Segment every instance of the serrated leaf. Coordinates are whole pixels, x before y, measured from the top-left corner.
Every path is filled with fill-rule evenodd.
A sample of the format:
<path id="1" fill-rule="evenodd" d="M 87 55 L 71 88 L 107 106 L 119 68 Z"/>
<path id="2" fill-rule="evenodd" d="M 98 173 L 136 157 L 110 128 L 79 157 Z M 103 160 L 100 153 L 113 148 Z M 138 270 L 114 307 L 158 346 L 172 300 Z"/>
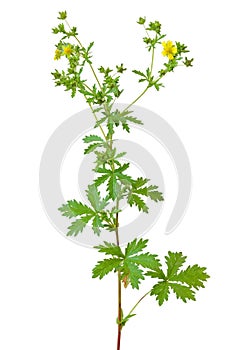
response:
<path id="1" fill-rule="evenodd" d="M 100 228 L 102 228 L 105 226 L 102 223 L 102 221 L 100 217 L 98 216 L 100 215 L 95 215 L 95 216 L 92 222 L 92 228 L 95 234 L 97 234 L 99 237 L 101 230 L 100 232 Z"/>
<path id="2" fill-rule="evenodd" d="M 168 254 L 168 256 L 165 256 L 166 263 L 168 268 L 167 271 L 167 278 L 169 279 L 173 277 L 178 271 L 183 264 L 184 264 L 186 260 L 186 256 L 182 256 L 184 255 L 180 252 L 178 252 L 174 253 L 169 251 Z"/>
<path id="3" fill-rule="evenodd" d="M 100 194 L 100 193 L 95 185 L 90 185 L 88 186 L 87 195 L 89 200 L 93 208 L 98 212 L 104 209 L 108 204 L 108 198 L 101 199 Z"/>
<path id="4" fill-rule="evenodd" d="M 150 277 L 153 278 L 157 278 L 163 280 L 165 280 L 165 276 L 164 272 L 160 269 L 156 269 L 153 271 L 149 271 L 145 273 L 145 275 Z"/>
<path id="5" fill-rule="evenodd" d="M 157 255 L 155 255 L 148 253 L 144 253 L 142 254 L 136 255 L 128 258 L 130 262 L 132 262 L 142 266 L 142 267 L 147 268 L 154 270 L 155 270 L 159 269 L 161 265 L 159 259 L 157 259 Z"/>
<path id="6" fill-rule="evenodd" d="M 88 154 L 92 152 L 97 149 L 97 148 L 102 146 L 102 144 L 100 143 L 92 143 L 94 144 L 90 144 L 84 151 L 84 154 Z"/>
<path id="7" fill-rule="evenodd" d="M 90 136 L 85 136 L 83 139 L 84 143 L 96 142 L 97 141 L 104 143 L 104 140 L 100 137 L 97 135 L 88 135 Z"/>
<path id="8" fill-rule="evenodd" d="M 100 168 L 100 167 L 95 170 L 97 173 L 109 174 L 109 177 L 110 175 L 112 172 L 113 171 L 105 168 Z"/>
<path id="9" fill-rule="evenodd" d="M 163 195 L 161 192 L 157 191 L 150 191 L 152 192 L 148 192 L 148 195 L 152 200 L 156 202 L 161 201 L 163 201 L 164 200 Z"/>
<path id="10" fill-rule="evenodd" d="M 145 279 L 143 273 L 143 272 L 137 265 L 133 263 L 128 260 L 125 260 L 123 266 L 121 270 L 122 274 L 121 277 L 123 281 L 125 278 L 126 277 L 131 285 L 133 289 L 139 289 L 140 280 L 144 280 Z"/>
<path id="11" fill-rule="evenodd" d="M 138 124 L 143 125 L 143 122 L 137 118 L 132 116 L 127 116 L 127 118 L 126 119 L 131 122 L 135 124 Z"/>
<path id="12" fill-rule="evenodd" d="M 97 128 L 98 127 L 107 120 L 107 117 L 104 117 L 102 118 L 96 122 L 95 126 L 93 127 Z"/>
<path id="13" fill-rule="evenodd" d="M 62 215 L 67 217 L 70 218 L 85 214 L 94 215 L 94 211 L 92 209 L 85 205 L 80 202 L 78 202 L 75 200 L 69 200 L 68 202 L 58 209 L 62 214 Z"/>
<path id="14" fill-rule="evenodd" d="M 122 152 L 118 154 L 117 154 L 114 159 L 118 159 L 125 156 L 127 153 L 128 152 Z"/>
<path id="15" fill-rule="evenodd" d="M 121 259 L 119 258 L 109 258 L 111 259 L 106 259 L 102 261 L 99 261 L 92 271 L 92 277 L 95 278 L 99 277 L 99 279 L 101 279 L 110 272 L 114 270 L 119 268 L 121 263 Z"/>
<path id="16" fill-rule="evenodd" d="M 129 193 L 128 199 L 128 203 L 130 206 L 135 205 L 138 207 L 139 211 L 144 211 L 142 212 L 148 213 L 149 208 L 148 207 L 145 203 L 143 199 L 136 194 L 132 193 L 130 195 Z"/>
<path id="17" fill-rule="evenodd" d="M 152 297 L 152 295 L 156 295 L 156 299 L 158 302 L 160 306 L 165 302 L 163 301 L 167 301 L 169 296 L 169 286 L 168 282 L 164 281 L 160 282 L 159 282 L 155 285 L 153 287 L 150 294 Z"/>
<path id="18" fill-rule="evenodd" d="M 78 233 L 81 233 L 89 221 L 91 220 L 92 216 L 92 215 L 90 216 L 86 216 L 73 222 L 72 223 L 68 228 L 69 230 L 67 234 L 67 236 L 77 236 Z"/>
<path id="19" fill-rule="evenodd" d="M 170 283 L 169 285 L 172 289 L 176 295 L 176 296 L 178 300 L 179 298 L 184 302 L 186 303 L 188 299 L 189 300 L 195 300 L 195 295 L 194 291 L 190 288 L 177 283 Z"/>
<path id="20" fill-rule="evenodd" d="M 108 186 L 107 184 L 107 189 L 111 198 L 114 200 L 115 200 L 117 196 L 118 190 L 116 175 L 113 172 L 111 176 L 109 179 Z"/>
<path id="21" fill-rule="evenodd" d="M 99 186 L 104 183 L 109 179 L 109 175 L 107 173 L 106 175 L 102 175 L 102 176 L 97 178 L 97 179 L 94 180 L 95 185 L 98 186 Z"/>
<path id="22" fill-rule="evenodd" d="M 105 255 L 110 255 L 119 257 L 124 258 L 124 255 L 120 247 L 113 243 L 105 242 L 104 241 L 104 245 L 95 246 L 94 248 L 98 249 L 98 251 L 107 254 Z"/>
<path id="23" fill-rule="evenodd" d="M 179 282 L 184 283 L 196 289 L 197 291 L 201 286 L 201 288 L 205 288 L 203 282 L 208 281 L 206 280 L 210 277 L 209 276 L 206 272 L 205 273 L 206 269 L 205 267 L 201 267 L 196 264 L 192 266 L 188 266 L 187 270 L 180 271 L 178 275 L 172 277 L 170 280 Z"/>
<path id="24" fill-rule="evenodd" d="M 146 75 L 142 72 L 138 70 L 133 70 L 131 71 L 137 75 L 144 77 L 146 77 Z"/>
<path id="25" fill-rule="evenodd" d="M 116 173 L 121 173 L 128 169 L 130 165 L 130 163 L 126 163 L 124 164 L 118 168 L 116 169 L 115 170 Z"/>
<path id="26" fill-rule="evenodd" d="M 139 252 L 140 252 L 147 247 L 148 240 L 145 240 L 141 238 L 140 240 L 135 239 L 131 242 L 128 243 L 126 248 L 125 251 L 125 257 L 130 257 L 135 254 Z"/>

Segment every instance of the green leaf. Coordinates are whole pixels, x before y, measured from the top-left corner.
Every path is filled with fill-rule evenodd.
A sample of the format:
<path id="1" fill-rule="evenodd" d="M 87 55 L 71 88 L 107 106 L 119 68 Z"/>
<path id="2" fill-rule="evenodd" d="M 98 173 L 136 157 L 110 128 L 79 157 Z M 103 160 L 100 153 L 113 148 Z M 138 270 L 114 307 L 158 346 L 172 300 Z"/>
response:
<path id="1" fill-rule="evenodd" d="M 169 284 L 165 281 L 161 281 L 163 282 L 159 282 L 155 285 L 153 287 L 150 294 L 152 297 L 152 295 L 156 295 L 156 299 L 158 302 L 160 306 L 165 302 L 163 301 L 167 301 L 169 296 Z"/>
<path id="2" fill-rule="evenodd" d="M 196 264 L 192 266 L 190 266 L 185 270 L 179 272 L 179 274 L 169 279 L 172 281 L 176 281 L 187 284 L 187 285 L 196 289 L 197 291 L 201 286 L 201 288 L 205 288 L 203 282 L 208 281 L 206 280 L 210 277 L 209 276 L 206 272 L 205 273 L 206 269 L 205 267 L 201 267 Z"/>
<path id="3" fill-rule="evenodd" d="M 100 217 L 98 216 L 100 215 L 95 215 L 95 216 L 92 223 L 92 228 L 95 234 L 100 235 L 100 228 L 103 228 L 104 226 Z"/>
<path id="4" fill-rule="evenodd" d="M 128 203 L 130 206 L 135 205 L 138 207 L 139 211 L 141 211 L 141 210 L 146 213 L 148 213 L 149 208 L 148 207 L 145 203 L 143 199 L 136 194 L 132 193 L 130 195 L 129 193 L 128 199 Z"/>
<path id="5" fill-rule="evenodd" d="M 116 321 L 118 323 L 116 324 L 120 324 L 122 327 L 125 326 L 125 325 L 129 320 L 131 318 L 134 316 L 136 316 L 136 314 L 131 314 L 127 315 L 125 318 L 124 316 L 120 322 L 118 322 L 118 317 Z"/>
<path id="6" fill-rule="evenodd" d="M 68 228 L 69 230 L 67 234 L 67 236 L 77 236 L 78 233 L 81 233 L 89 221 L 91 220 L 92 216 L 92 215 L 90 216 L 86 216 L 73 222 L 72 223 Z"/>
<path id="7" fill-rule="evenodd" d="M 138 70 L 132 70 L 133 74 L 134 72 L 135 74 L 146 78 L 146 75 L 142 72 Z"/>
<path id="8" fill-rule="evenodd" d="M 116 175 L 113 172 L 112 175 L 109 180 L 107 187 L 107 189 L 111 198 L 114 200 L 117 198 L 118 190 Z"/>
<path id="9" fill-rule="evenodd" d="M 139 289 L 140 280 L 144 280 L 143 272 L 137 265 L 133 263 L 128 260 L 125 260 L 122 268 L 121 269 L 122 274 L 121 277 L 122 280 L 127 279 L 131 285 L 133 289 Z"/>
<path id="10" fill-rule="evenodd" d="M 204 289 L 204 283 L 209 277 L 206 273 L 204 267 L 199 267 L 198 265 L 188 266 L 188 268 L 179 272 L 180 267 L 185 263 L 186 257 L 181 253 L 176 253 L 168 252 L 168 256 L 166 256 L 167 272 L 166 277 L 164 273 L 159 267 L 156 271 L 149 271 L 144 275 L 154 278 L 158 278 L 160 281 L 152 287 L 151 295 L 155 294 L 160 306 L 166 299 L 167 301 L 170 289 L 174 292 L 177 298 L 183 300 L 181 301 L 186 302 L 189 300 L 195 300 L 195 291 L 191 288 L 195 288 L 197 291 L 200 287 Z"/>
<path id="11" fill-rule="evenodd" d="M 109 179 L 109 175 L 107 173 L 106 175 L 102 175 L 102 176 L 97 178 L 97 179 L 94 180 L 95 185 L 98 186 L 99 186 L 104 183 Z"/>
<path id="12" fill-rule="evenodd" d="M 169 285 L 172 289 L 176 295 L 177 299 L 179 299 L 179 297 L 182 301 L 186 303 L 188 299 L 189 300 L 194 300 L 195 302 L 195 295 L 194 291 L 189 288 L 189 287 L 176 283 L 170 283 Z"/>
<path id="13" fill-rule="evenodd" d="M 142 189 L 140 185 L 140 188 L 136 188 L 136 184 L 133 184 L 134 189 L 133 190 L 134 193 L 140 194 L 144 196 L 149 197 L 156 202 L 165 200 L 163 198 L 163 197 L 162 193 L 155 190 L 159 187 L 151 184 L 149 187 L 143 187 Z"/>
<path id="14" fill-rule="evenodd" d="M 166 278 L 164 273 L 161 269 L 157 268 L 159 269 L 154 269 L 154 271 L 149 271 L 145 273 L 145 275 L 150 277 L 153 278 L 157 278 L 163 280 L 167 279 Z"/>
<path id="15" fill-rule="evenodd" d="M 143 266 L 141 267 L 148 268 L 154 270 L 155 270 L 159 269 L 161 265 L 159 259 L 157 259 L 157 255 L 152 254 L 148 253 L 142 253 L 144 254 L 137 255 L 130 257 L 129 256 L 129 261 L 137 264 Z"/>
<path id="16" fill-rule="evenodd" d="M 124 255 L 120 247 L 113 243 L 110 243 L 105 241 L 104 244 L 104 245 L 95 246 L 94 248 L 98 249 L 98 251 L 107 254 L 105 255 L 110 255 L 119 257 L 124 258 Z"/>
<path id="17" fill-rule="evenodd" d="M 178 252 L 174 253 L 169 251 L 168 254 L 165 258 L 168 269 L 167 270 L 167 278 L 170 279 L 177 273 L 180 268 L 185 262 L 187 257 L 182 254 L 181 252 L 177 253 Z"/>
<path id="18" fill-rule="evenodd" d="M 94 143 L 90 145 L 84 150 L 84 154 L 88 154 L 92 152 L 98 148 L 98 147 L 102 147 L 102 144 L 100 143 Z"/>
<path id="19" fill-rule="evenodd" d="M 135 239 L 131 242 L 128 243 L 126 248 L 125 251 L 125 257 L 130 257 L 135 254 L 139 252 L 140 252 L 147 247 L 148 240 L 145 240 L 141 238 L 140 240 Z"/>
<path id="20" fill-rule="evenodd" d="M 149 182 L 149 179 L 144 178 L 140 177 L 138 178 L 132 182 L 133 188 L 138 189 L 143 186 L 148 182 Z"/>
<path id="21" fill-rule="evenodd" d="M 92 215 L 94 215 L 94 211 L 92 209 L 85 205 L 80 202 L 78 202 L 75 200 L 70 200 L 66 203 L 68 204 L 64 204 L 58 209 L 62 214 L 62 215 L 67 217 L 70 218 L 85 214 Z"/>
<path id="22" fill-rule="evenodd" d="M 127 116 L 126 119 L 131 122 L 137 124 L 143 125 L 143 122 L 137 118 L 132 116 Z"/>
<path id="23" fill-rule="evenodd" d="M 119 258 L 112 258 L 110 259 L 106 259 L 102 261 L 99 261 L 92 271 L 92 277 L 95 278 L 99 277 L 99 279 L 101 279 L 110 272 L 116 269 L 116 270 L 120 267 L 121 261 L 121 259 Z"/>
<path id="24" fill-rule="evenodd" d="M 101 192 L 98 192 L 97 188 L 94 184 L 88 186 L 87 195 L 90 202 L 93 208 L 98 212 L 104 209 L 108 204 L 108 197 L 105 198 L 101 200 L 100 193 Z"/>
<path id="25" fill-rule="evenodd" d="M 84 143 L 97 142 L 102 142 L 103 144 L 104 140 L 102 138 L 97 135 L 88 135 L 90 136 L 85 136 L 83 139 Z"/>
<path id="26" fill-rule="evenodd" d="M 116 159 L 123 157 L 128 153 L 126 152 L 122 152 L 120 153 L 119 153 L 115 156 L 115 160 Z"/>

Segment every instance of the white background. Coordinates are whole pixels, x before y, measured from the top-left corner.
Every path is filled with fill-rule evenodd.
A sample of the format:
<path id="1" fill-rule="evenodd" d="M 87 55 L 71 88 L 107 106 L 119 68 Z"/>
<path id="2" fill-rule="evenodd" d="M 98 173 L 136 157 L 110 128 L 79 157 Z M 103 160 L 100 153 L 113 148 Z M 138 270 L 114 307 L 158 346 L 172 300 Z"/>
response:
<path id="1" fill-rule="evenodd" d="M 48 220 L 41 206 L 38 187 L 38 173 L 40 158 L 47 140 L 56 127 L 71 115 L 86 107 L 81 98 L 73 100 L 62 89 L 54 88 L 50 73 L 55 67 L 53 59 L 55 39 L 50 28 L 56 25 L 57 12 L 67 8 L 72 25 L 77 25 L 83 42 L 95 41 L 94 53 L 96 66 L 117 64 L 123 62 L 131 69 L 143 67 L 146 52 L 143 48 L 140 29 L 135 22 L 139 16 L 147 16 L 149 20 L 159 19 L 171 39 L 187 43 L 195 59 L 193 69 L 181 69 L 167 79 L 165 89 L 158 93 L 149 92 L 139 103 L 159 114 L 173 126 L 183 141 L 190 157 L 193 175 L 193 189 L 191 202 L 184 220 L 174 233 L 169 236 L 163 234 L 168 218 L 168 211 L 164 211 L 157 225 L 146 237 L 151 240 L 150 247 L 162 256 L 169 250 L 183 251 L 189 258 L 189 262 L 207 266 L 211 277 L 206 288 L 198 293 L 196 302 L 185 304 L 173 299 L 161 308 L 149 296 L 137 310 L 138 316 L 130 321 L 124 331 L 122 341 L 122 350 L 136 349 L 231 349 L 232 344 L 230 332 L 231 298 L 231 180 L 232 176 L 231 165 L 231 37 L 229 1 L 130 1 L 48 1 L 33 2 L 24 0 L 19 2 L 7 2 L 1 12 L 1 224 L 0 247 L 0 349 L 5 350 L 53 350 L 96 349 L 107 350 L 116 348 L 116 280 L 111 276 L 102 281 L 91 280 L 91 270 L 99 256 L 95 251 L 73 244 L 58 234 Z M 125 93 L 120 102 L 130 102 L 140 90 L 131 74 L 124 82 Z M 130 308 L 142 292 L 132 292 L 128 289 L 124 294 L 125 310 Z"/>

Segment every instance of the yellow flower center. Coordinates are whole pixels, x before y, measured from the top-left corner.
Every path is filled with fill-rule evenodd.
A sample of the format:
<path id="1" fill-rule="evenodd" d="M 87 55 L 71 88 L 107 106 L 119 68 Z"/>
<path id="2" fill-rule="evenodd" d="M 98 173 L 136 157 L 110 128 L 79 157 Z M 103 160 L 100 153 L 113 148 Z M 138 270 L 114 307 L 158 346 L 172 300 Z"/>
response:
<path id="1" fill-rule="evenodd" d="M 72 51 L 71 45 L 66 45 L 68 46 L 63 47 L 63 51 L 64 55 L 69 56 L 71 56 L 69 55 L 73 52 Z"/>
<path id="2" fill-rule="evenodd" d="M 172 42 L 172 41 L 168 40 L 170 41 L 164 42 L 162 42 L 163 50 L 162 52 L 163 56 L 167 56 L 169 60 L 175 59 L 174 58 L 174 56 L 177 52 L 177 48 Z"/>

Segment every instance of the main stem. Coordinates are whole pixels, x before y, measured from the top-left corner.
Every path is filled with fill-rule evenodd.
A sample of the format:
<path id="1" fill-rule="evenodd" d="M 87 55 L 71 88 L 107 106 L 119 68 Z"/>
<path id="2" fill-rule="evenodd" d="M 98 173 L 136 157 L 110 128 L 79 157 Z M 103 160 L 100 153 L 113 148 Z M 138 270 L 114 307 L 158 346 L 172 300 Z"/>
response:
<path id="1" fill-rule="evenodd" d="M 118 271 L 118 326 L 117 345 L 117 350 L 120 350 L 121 338 L 121 332 L 122 328 L 121 324 L 122 316 L 122 302 L 121 283 L 121 273 L 122 272 Z M 119 217 L 118 219 L 119 214 L 117 211 L 116 215 L 116 228 L 115 232 L 116 236 L 116 243 L 118 247 L 119 245 Z M 118 210 L 119 206 L 119 202 L 117 199 L 116 205 L 116 209 Z"/>

